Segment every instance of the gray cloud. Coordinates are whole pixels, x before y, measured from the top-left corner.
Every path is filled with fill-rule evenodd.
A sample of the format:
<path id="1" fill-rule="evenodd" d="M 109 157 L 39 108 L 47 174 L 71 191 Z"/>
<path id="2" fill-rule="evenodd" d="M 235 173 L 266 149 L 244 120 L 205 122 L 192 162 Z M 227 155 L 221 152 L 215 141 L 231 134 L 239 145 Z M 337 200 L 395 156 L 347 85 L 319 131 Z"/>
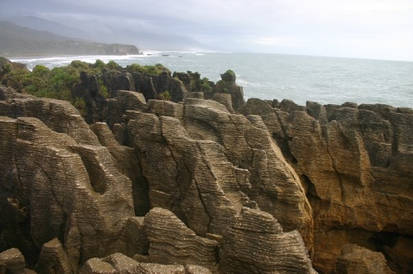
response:
<path id="1" fill-rule="evenodd" d="M 33 15 L 52 20 L 86 31 L 91 39 L 97 39 L 102 41 L 135 43 L 144 47 L 167 48 L 203 48 L 234 51 L 254 51 L 358 57 L 413 60 L 413 13 L 413 2 L 409 0 L 349 0 L 345 1 L 321 0 L 304 1 L 296 0 L 259 0 L 255 1 L 235 0 L 211 0 L 205 1 L 187 0 L 175 1 L 169 0 L 157 1 L 141 0 L 137 1 L 127 0 L 84 0 L 80 1 L 64 0 L 2 0 L 0 5 L 3 15 Z"/>

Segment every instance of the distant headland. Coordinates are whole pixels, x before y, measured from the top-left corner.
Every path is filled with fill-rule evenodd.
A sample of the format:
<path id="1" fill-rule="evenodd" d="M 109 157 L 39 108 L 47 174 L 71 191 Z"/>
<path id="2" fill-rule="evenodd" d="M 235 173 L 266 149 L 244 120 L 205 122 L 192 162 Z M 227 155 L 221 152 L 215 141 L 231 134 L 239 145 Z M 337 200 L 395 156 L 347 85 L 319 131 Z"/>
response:
<path id="1" fill-rule="evenodd" d="M 68 37 L 55 34 L 50 32 L 35 30 L 30 28 L 24 27 L 5 21 L 0 21 L 0 56 L 13 57 L 18 56 L 22 57 L 37 56 L 89 55 L 135 55 L 140 53 L 139 49 L 134 45 L 101 43 Z"/>

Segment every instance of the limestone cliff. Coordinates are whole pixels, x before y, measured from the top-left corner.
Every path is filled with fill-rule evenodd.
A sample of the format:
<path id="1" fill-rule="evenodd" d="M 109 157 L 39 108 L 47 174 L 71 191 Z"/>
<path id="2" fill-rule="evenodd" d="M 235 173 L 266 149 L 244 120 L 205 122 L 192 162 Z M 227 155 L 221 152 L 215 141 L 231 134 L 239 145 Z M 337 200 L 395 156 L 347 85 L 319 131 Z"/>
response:
<path id="1" fill-rule="evenodd" d="M 6 87 L 0 87 L 0 220 L 0 273 L 17 271 L 30 273 L 29 267 L 41 273 L 314 273 L 314 268 L 323 273 L 408 273 L 413 270 L 411 249 L 413 232 L 413 110 L 380 105 L 321 105 L 310 101 L 305 108 L 287 100 L 280 102 L 251 99 L 244 103 L 241 87 L 235 85 L 235 76 L 230 72 L 223 74 L 221 81 L 204 89 L 199 74 L 183 73 L 171 75 L 167 70 L 154 77 L 141 72 L 106 72 L 105 80 L 110 88 L 110 98 L 98 97 L 96 78 L 85 74 L 74 92 L 89 99 L 90 107 L 84 117 L 69 102 L 31 96 Z M 172 101 L 155 99 L 161 90 L 171 89 Z"/>
<path id="2" fill-rule="evenodd" d="M 61 273 L 84 272 L 99 273 L 101 268 L 128 273 L 152 273 L 151 267 L 159 268 L 164 264 L 182 264 L 182 273 L 201 270 L 205 272 L 237 273 L 246 266 L 253 273 L 291 272 L 312 273 L 313 269 L 304 241 L 311 247 L 313 230 L 311 210 L 298 176 L 284 158 L 258 116 L 247 117 L 229 113 L 225 106 L 213 101 L 189 98 L 182 104 L 152 99 L 146 104 L 145 99 L 127 91 L 119 91 L 112 100 L 119 118 L 113 127 L 121 146 L 105 123 L 99 123 L 89 126 L 70 103 L 58 100 L 38 98 L 17 93 L 8 88 L 1 88 L 0 121 L 0 161 L 2 165 L 0 177 L 1 251 L 10 247 L 18 247 L 27 259 L 28 265 L 43 273 L 50 273 L 59 268 Z M 124 100 L 126 95 L 137 100 Z M 254 255 L 248 256 L 254 246 Z"/>
<path id="3" fill-rule="evenodd" d="M 300 177 L 313 210 L 314 230 L 314 265 L 325 272 L 332 271 L 343 246 L 347 243 L 354 243 L 383 252 L 390 261 L 395 270 L 405 273 L 412 271 L 413 253 L 408 247 L 412 245 L 413 225 L 413 115 L 412 109 L 396 108 L 385 105 L 359 105 L 348 103 L 341 105 L 321 105 L 310 101 L 305 108 L 286 100 L 275 104 L 256 99 L 250 99 L 242 110 L 244 114 L 259 114 L 283 152 Z"/>

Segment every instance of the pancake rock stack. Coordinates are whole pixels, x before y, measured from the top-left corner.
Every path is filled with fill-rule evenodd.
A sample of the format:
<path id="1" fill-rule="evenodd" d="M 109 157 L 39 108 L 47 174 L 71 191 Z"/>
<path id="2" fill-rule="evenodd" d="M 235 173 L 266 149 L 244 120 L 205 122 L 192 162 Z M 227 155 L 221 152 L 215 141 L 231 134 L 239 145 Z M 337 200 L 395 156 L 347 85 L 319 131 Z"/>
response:
<path id="1" fill-rule="evenodd" d="M 234 72 L 228 71 L 213 88 L 203 92 L 197 88 L 203 83 L 198 74 L 188 72 L 171 75 L 168 71 L 152 77 L 137 72 L 105 75 L 105 81 L 111 83 L 110 98 L 94 95 L 97 80 L 85 74 L 74 92 L 87 97 L 88 109 L 83 116 L 68 102 L 31 96 L 0 86 L 0 222 L 0 273 L 184 273 L 316 273 L 314 268 L 323 273 L 408 273 L 412 271 L 413 201 L 413 110 L 380 105 L 322 105 L 310 102 L 304 107 L 287 100 L 280 102 L 251 99 L 244 103 L 242 88 L 236 85 Z M 164 89 L 170 89 L 173 101 L 154 99 Z"/>

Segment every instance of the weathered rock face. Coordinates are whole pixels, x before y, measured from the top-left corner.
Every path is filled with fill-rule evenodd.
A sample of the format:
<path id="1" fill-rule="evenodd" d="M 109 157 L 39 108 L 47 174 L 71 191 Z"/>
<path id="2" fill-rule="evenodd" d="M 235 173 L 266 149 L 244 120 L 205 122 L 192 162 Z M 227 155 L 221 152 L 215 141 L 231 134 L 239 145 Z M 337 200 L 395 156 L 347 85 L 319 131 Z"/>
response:
<path id="1" fill-rule="evenodd" d="M 43 245 L 39 256 L 39 260 L 37 264 L 36 268 L 39 273 L 44 273 L 69 274 L 73 273 L 72 268 L 65 251 L 59 240 L 56 238 L 48 242 Z"/>
<path id="2" fill-rule="evenodd" d="M 295 231 L 284 233 L 281 227 L 277 221 L 272 215 L 261 211 L 244 207 L 240 215 L 235 222 L 229 228 L 223 239 L 220 269 L 223 273 L 272 273 L 276 270 L 280 273 L 312 273 L 311 261 L 306 255 L 306 249 L 299 233 Z"/>
<path id="3" fill-rule="evenodd" d="M 323 106 L 316 103 L 309 102 L 305 108 L 286 102 L 280 104 L 279 108 L 274 108 L 265 102 L 257 99 L 248 101 L 243 110 L 243 114 L 256 114 L 260 115 L 285 155 L 300 176 L 304 184 L 313 209 L 315 251 L 313 260 L 318 269 L 327 272 L 333 269 L 342 246 L 347 243 L 356 243 L 384 252 L 391 260 L 392 265 L 397 271 L 407 272 L 412 271 L 411 264 L 407 258 L 412 258 L 412 253 L 401 246 L 409 244 L 413 235 L 413 175 L 412 171 L 413 161 L 413 116 L 408 110 L 398 109 L 383 105 L 362 105 L 346 104 L 342 106 L 330 105 Z"/>
<path id="4" fill-rule="evenodd" d="M 175 263 L 184 264 L 193 264 L 205 266 L 211 269 L 216 269 L 217 260 L 218 242 L 214 240 L 198 236 L 171 212 L 168 210 L 160 208 L 154 208 L 145 216 L 145 229 L 149 242 L 149 257 L 151 262 L 166 264 L 171 264 Z"/>
<path id="5" fill-rule="evenodd" d="M 88 125 L 74 107 L 63 101 L 38 98 L 17 93 L 11 89 L 0 87 L 0 214 L 0 252 L 15 246 L 25 255 L 28 265 L 45 273 L 211 273 L 313 273 L 309 252 L 317 268 L 322 272 L 389 271 L 408 273 L 412 271 L 413 177 L 413 111 L 381 105 L 321 105 L 309 102 L 305 108 L 287 100 L 281 102 L 252 99 L 245 104 L 217 84 L 212 92 L 192 89 L 203 82 L 197 75 L 181 74 L 174 79 L 168 72 L 150 78 L 155 92 L 169 88 L 176 79 L 187 92 L 183 102 L 146 99 L 144 94 L 128 90 L 112 90 L 99 117 L 92 115 L 93 124 Z M 223 74 L 222 87 L 235 84 L 235 75 Z M 350 242 L 364 247 L 345 247 Z M 392 270 L 388 268 L 383 256 L 379 251 L 385 255 Z M 0 270 L 5 269 L 5 264 L 0 262 Z M 357 260 L 364 255 L 368 260 Z"/>
<path id="6" fill-rule="evenodd" d="M 349 244 L 344 246 L 342 250 L 340 255 L 337 260 L 335 273 L 340 274 L 354 273 L 367 274 L 381 273 L 386 274 L 392 274 L 394 273 L 388 266 L 385 258 L 383 254 L 379 252 L 374 252 L 365 248 L 353 244 Z"/>
<path id="7" fill-rule="evenodd" d="M 146 99 L 156 99 L 158 96 L 160 94 L 167 91 L 170 96 L 172 101 L 178 102 L 183 100 L 188 92 L 188 91 L 184 84 L 179 78 L 173 77 L 169 71 L 164 71 L 158 75 L 150 75 L 139 72 L 134 72 L 132 73 L 135 85 L 137 90 L 143 93 Z"/>
<path id="8" fill-rule="evenodd" d="M 3 115 L 9 113 L 13 116 L 33 116 L 39 118 L 17 118 L 1 117 L 0 122 L 1 139 L 0 158 L 0 183 L 1 239 L 1 250 L 6 246 L 15 246 L 22 250 L 33 265 L 42 244 L 56 237 L 62 241 L 73 269 L 77 268 L 79 262 L 94 256 L 103 256 L 123 249 L 124 245 L 118 238 L 126 219 L 134 215 L 131 181 L 117 169 L 113 158 L 107 148 L 100 145 L 98 139 L 71 105 L 61 101 L 33 98 L 28 98 L 3 102 L 0 108 Z M 60 123 L 55 120 L 61 117 Z"/>
<path id="9" fill-rule="evenodd" d="M 170 265 L 150 263 L 140 263 L 120 253 L 116 253 L 102 259 L 96 258 L 90 259 L 85 263 L 80 272 L 82 274 L 113 274 L 117 273 L 134 274 L 157 274 L 161 273 L 180 274 L 210 274 L 211 272 L 207 269 L 203 267 L 195 265 L 188 265 L 170 264 Z"/>
<path id="10" fill-rule="evenodd" d="M 259 208 L 269 212 L 279 219 L 287 231 L 300 230 L 310 246 L 312 226 L 311 212 L 297 176 L 285 161 L 268 134 L 262 121 L 256 116 L 247 118 L 241 115 L 231 114 L 225 106 L 213 101 L 189 98 L 184 104 L 155 100 L 147 102 L 130 91 L 119 91 L 116 100 L 123 118 L 118 120 L 126 136 L 125 143 L 133 147 L 119 145 L 106 123 L 96 123 L 89 127 L 70 103 L 15 94 L 12 90 L 1 90 L 0 113 L 5 116 L 0 119 L 0 188 L 1 240 L 1 250 L 11 245 L 20 248 L 31 264 L 44 273 L 99 272 L 151 273 L 163 268 L 155 263 L 182 264 L 172 270 L 178 273 L 206 273 L 220 270 L 220 249 L 240 248 L 239 256 L 231 255 L 231 259 L 246 263 L 242 256 L 254 242 L 254 235 L 273 248 L 283 248 L 296 259 L 297 268 L 304 272 L 313 271 L 299 232 L 284 233 L 272 215 L 267 214 L 278 230 L 273 233 L 242 231 L 241 236 L 234 233 L 233 240 L 227 235 L 229 227 L 248 227 L 260 222 L 263 213 Z M 261 254 L 269 263 L 261 268 L 258 260 L 248 261 L 257 269 L 272 271 L 289 269 L 289 260 L 280 260 L 272 252 Z M 118 252 L 141 259 L 143 263 L 133 263 L 123 255 L 112 255 L 103 259 L 94 259 L 80 268 L 89 258 L 106 256 Z M 249 210 L 245 207 L 254 208 L 254 213 L 242 219 L 238 216 Z M 132 272 L 130 265 L 142 267 L 147 272 Z M 245 245 L 236 246 L 236 242 L 245 234 Z M 263 167 L 262 173 L 253 178 L 258 166 Z M 236 267 L 224 266 L 225 271 L 236 272 Z M 279 244 L 275 247 L 269 243 L 279 238 Z M 154 207 L 146 217 L 138 217 Z M 240 145 L 236 150 L 233 143 L 238 141 Z"/>
<path id="11" fill-rule="evenodd" d="M 85 103 L 85 110 L 84 117 L 87 123 L 91 123 L 95 121 L 101 121 L 104 117 L 105 112 L 106 108 L 106 99 L 102 96 L 102 92 L 98 83 L 98 78 L 94 75 L 89 75 L 85 72 L 81 72 L 80 77 L 80 83 L 74 86 L 71 91 L 72 97 L 77 98 L 81 98 Z"/>
<path id="12" fill-rule="evenodd" d="M 109 91 L 118 90 L 132 90 L 132 91 L 136 90 L 135 87 L 135 83 L 133 77 L 130 73 L 125 71 L 109 70 L 105 70 L 103 73 L 103 80 L 105 84 L 109 89 Z"/>
<path id="13" fill-rule="evenodd" d="M 231 95 L 233 108 L 238 111 L 244 104 L 245 103 L 244 98 L 243 88 L 237 85 L 236 84 L 236 77 L 234 72 L 230 70 L 221 75 L 222 80 L 217 82 L 215 87 L 214 88 L 214 93 L 227 93 Z"/>
<path id="14" fill-rule="evenodd" d="M 15 274 L 22 273 L 26 273 L 25 270 L 25 259 L 24 257 L 18 249 L 14 248 L 6 250 L 0 253 L 0 273 L 17 273 Z"/>
<path id="15" fill-rule="evenodd" d="M 135 112 L 130 114 L 128 125 L 129 136 L 134 136 L 131 142 L 138 152 L 144 176 L 149 183 L 149 195 L 152 207 L 161 207 L 170 209 L 198 234 L 203 235 L 207 232 L 221 234 L 235 214 L 240 212 L 242 206 L 257 206 L 274 215 L 287 230 L 299 229 L 307 243 L 311 246 L 312 224 L 311 209 L 306 199 L 298 177 L 285 160 L 266 130 L 265 126 L 257 116 L 247 118 L 243 116 L 229 113 L 224 106 L 214 101 L 195 99 L 186 99 L 182 116 L 178 116 L 181 111 L 160 113 L 161 107 L 153 107 L 158 104 L 163 105 L 163 101 L 151 101 L 152 109 L 156 109 L 158 114 Z M 175 104 L 177 109 L 182 108 L 181 104 Z M 176 117 L 162 116 L 176 114 Z"/>
<path id="16" fill-rule="evenodd" d="M 0 103 L 0 115 L 16 118 L 17 117 L 36 117 L 45 123 L 51 129 L 57 132 L 67 134 L 79 143 L 91 145 L 99 145 L 99 141 L 90 129 L 87 123 L 83 119 L 77 110 L 69 102 L 52 99 L 39 98 L 27 95 L 20 94 L 15 92 L 11 89 L 5 88 L 0 88 L 0 98 L 4 98 Z"/>

